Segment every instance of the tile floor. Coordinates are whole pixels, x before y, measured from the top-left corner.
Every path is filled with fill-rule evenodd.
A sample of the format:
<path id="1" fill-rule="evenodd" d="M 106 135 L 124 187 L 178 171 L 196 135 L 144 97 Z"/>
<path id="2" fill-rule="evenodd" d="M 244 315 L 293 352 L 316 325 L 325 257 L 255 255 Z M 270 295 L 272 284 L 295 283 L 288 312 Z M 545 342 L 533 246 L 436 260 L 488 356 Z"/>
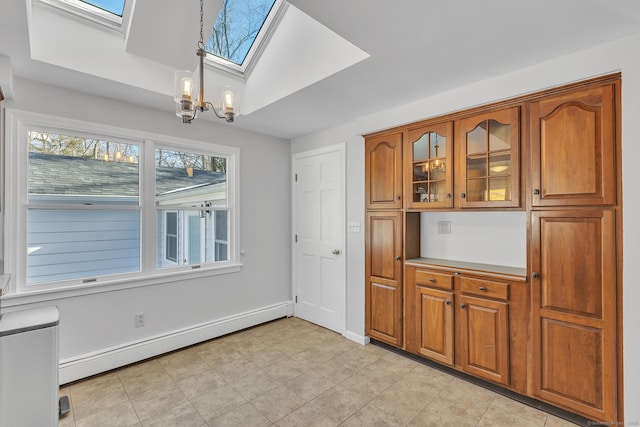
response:
<path id="1" fill-rule="evenodd" d="M 60 420 L 59 426 L 181 426 L 378 426 L 539 426 L 568 427 L 572 424 L 374 345 L 360 346 L 335 333 L 296 318 L 283 319 L 213 340 L 63 387 L 59 395 L 69 395 L 72 411 Z"/>

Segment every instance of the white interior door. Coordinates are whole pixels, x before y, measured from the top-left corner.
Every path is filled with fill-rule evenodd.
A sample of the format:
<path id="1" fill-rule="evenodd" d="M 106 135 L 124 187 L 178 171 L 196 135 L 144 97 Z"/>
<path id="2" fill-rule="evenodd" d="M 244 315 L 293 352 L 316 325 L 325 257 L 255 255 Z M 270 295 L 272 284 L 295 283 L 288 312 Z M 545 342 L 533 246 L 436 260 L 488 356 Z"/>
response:
<path id="1" fill-rule="evenodd" d="M 294 286 L 294 312 L 296 316 L 341 333 L 345 331 L 346 282 L 344 248 L 345 244 L 344 171 L 344 145 L 294 155 L 294 173 L 296 177 L 293 194 L 294 200 L 294 231 L 295 235 L 293 268 Z"/>

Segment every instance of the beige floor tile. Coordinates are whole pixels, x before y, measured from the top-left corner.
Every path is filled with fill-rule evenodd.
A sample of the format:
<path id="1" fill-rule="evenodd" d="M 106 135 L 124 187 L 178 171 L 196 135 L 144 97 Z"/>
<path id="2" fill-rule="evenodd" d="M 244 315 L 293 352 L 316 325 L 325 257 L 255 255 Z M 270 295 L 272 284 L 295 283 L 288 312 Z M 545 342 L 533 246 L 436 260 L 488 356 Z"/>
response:
<path id="1" fill-rule="evenodd" d="M 187 398 L 181 390 L 173 385 L 157 388 L 149 390 L 129 397 L 141 421 L 161 413 L 167 412 L 187 402 Z"/>
<path id="2" fill-rule="evenodd" d="M 495 407 L 503 410 L 511 414 L 527 419 L 537 425 L 545 425 L 547 418 L 547 414 L 536 409 L 501 395 L 497 395 L 493 401 L 490 407 Z"/>
<path id="3" fill-rule="evenodd" d="M 263 369 L 252 373 L 242 378 L 230 381 L 232 387 L 250 401 L 278 387 L 281 384 L 267 374 Z"/>
<path id="4" fill-rule="evenodd" d="M 336 421 L 325 415 L 316 407 L 312 403 L 307 403 L 282 419 L 275 424 L 276 427 L 297 427 L 301 426 L 310 427 L 334 427 L 339 425 Z"/>
<path id="5" fill-rule="evenodd" d="M 390 416 L 393 420 L 401 425 L 406 425 L 422 411 L 439 392 L 438 390 L 433 390 L 430 394 L 415 388 L 405 387 L 405 383 L 398 382 L 386 390 L 371 401 L 368 406 L 372 406 L 382 411 Z"/>
<path id="6" fill-rule="evenodd" d="M 255 408 L 272 422 L 276 422 L 288 415 L 306 403 L 306 400 L 285 386 L 281 385 L 268 393 L 262 395 L 251 401 L 251 402 Z"/>
<path id="7" fill-rule="evenodd" d="M 522 427 L 533 427 L 544 426 L 544 422 L 546 419 L 541 423 L 537 423 L 521 417 L 515 414 L 494 406 L 490 406 L 477 424 L 477 427 L 511 427 L 515 426 Z"/>
<path id="8" fill-rule="evenodd" d="M 259 370 L 260 368 L 259 366 L 253 363 L 248 360 L 243 358 L 244 359 L 238 359 L 232 362 L 218 366 L 215 368 L 225 380 L 230 381 L 247 376 Z"/>
<path id="9" fill-rule="evenodd" d="M 219 388 L 228 384 L 226 380 L 217 372 L 213 370 L 208 370 L 203 372 L 181 380 L 177 382 L 177 386 L 181 389 L 188 399 L 193 399 L 201 395 Z"/>
<path id="10" fill-rule="evenodd" d="M 408 425 L 412 427 L 442 427 L 446 426 L 457 427 L 473 427 L 477 425 L 477 420 L 464 417 L 455 410 L 446 405 L 442 405 L 442 402 L 433 401 L 418 414 Z"/>
<path id="11" fill-rule="evenodd" d="M 72 385 L 70 388 L 70 402 L 74 417 L 76 421 L 94 414 L 102 410 L 110 408 L 129 401 L 129 398 L 121 382 L 115 376 L 115 381 L 112 377 L 107 380 L 102 379 L 98 379 L 90 384 Z"/>
<path id="12" fill-rule="evenodd" d="M 101 410 L 99 410 L 86 417 L 80 419 L 76 419 L 75 427 L 128 427 L 139 426 L 141 425 L 134 409 L 130 402 L 126 401 L 114 406 Z"/>
<path id="13" fill-rule="evenodd" d="M 135 365 L 126 368 L 118 372 L 121 381 L 127 393 L 130 397 L 156 389 L 169 386 L 175 386 L 175 382 L 164 369 L 157 359 L 148 362 Z"/>
<path id="14" fill-rule="evenodd" d="M 264 368 L 264 371 L 270 376 L 281 383 L 287 382 L 307 372 L 307 368 L 301 363 L 287 357 L 288 358 Z"/>
<path id="15" fill-rule="evenodd" d="M 142 427 L 198 427 L 206 425 L 204 420 L 193 406 L 189 402 L 185 402 L 166 411 L 159 410 L 158 413 L 146 419 L 142 419 Z"/>
<path id="16" fill-rule="evenodd" d="M 273 348 L 268 347 L 264 349 L 257 351 L 250 350 L 241 353 L 246 359 L 252 362 L 261 368 L 267 367 L 279 362 L 289 359 L 285 354 Z"/>
<path id="17" fill-rule="evenodd" d="M 310 402 L 319 409 L 321 413 L 339 423 L 342 423 L 354 414 L 368 403 L 370 398 L 354 391 L 338 385 L 329 389 Z"/>
<path id="18" fill-rule="evenodd" d="M 575 427 L 576 424 L 570 422 L 558 417 L 552 415 L 548 415 L 545 427 Z"/>
<path id="19" fill-rule="evenodd" d="M 169 376 L 171 376 L 174 381 L 178 381 L 206 371 L 210 369 L 206 362 L 194 351 L 191 349 L 170 354 L 159 359 L 159 362 Z"/>
<path id="20" fill-rule="evenodd" d="M 310 371 L 303 374 L 293 379 L 286 383 L 286 386 L 305 399 L 309 401 L 320 395 L 325 391 L 337 384 L 337 381 L 324 377 L 314 372 Z"/>
<path id="21" fill-rule="evenodd" d="M 245 427 L 263 427 L 270 426 L 272 423 L 263 415 L 250 403 L 246 403 L 220 416 L 209 422 L 209 426 L 214 427 L 236 427 L 240 426 Z"/>
<path id="22" fill-rule="evenodd" d="M 376 426 L 395 427 L 404 426 L 405 424 L 396 419 L 391 415 L 370 404 L 358 411 L 344 422 L 341 426 L 348 427 L 365 427 Z"/>
<path id="23" fill-rule="evenodd" d="M 233 349 L 229 346 L 224 346 L 224 347 L 211 350 L 201 351 L 196 352 L 207 364 L 210 368 L 215 369 L 222 365 L 233 363 L 239 360 L 244 362 L 246 359 L 241 353 Z"/>
<path id="24" fill-rule="evenodd" d="M 248 402 L 244 397 L 229 385 L 226 385 L 199 396 L 191 401 L 192 404 L 200 414 L 207 422 L 211 422 L 216 418 Z"/>

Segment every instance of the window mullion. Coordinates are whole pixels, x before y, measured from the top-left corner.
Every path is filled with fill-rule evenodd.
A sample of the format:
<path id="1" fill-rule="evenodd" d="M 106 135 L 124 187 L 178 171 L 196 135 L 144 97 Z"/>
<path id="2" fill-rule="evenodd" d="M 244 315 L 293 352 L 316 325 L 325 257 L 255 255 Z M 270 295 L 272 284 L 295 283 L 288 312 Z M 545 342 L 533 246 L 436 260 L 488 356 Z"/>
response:
<path id="1" fill-rule="evenodd" d="M 145 140 L 142 152 L 142 157 L 140 174 L 141 189 L 140 187 L 141 219 L 142 223 L 141 234 L 141 268 L 143 273 L 152 273 L 156 271 L 156 260 L 157 256 L 156 237 L 157 232 L 156 227 L 157 222 L 155 204 L 155 144 L 153 140 Z"/>

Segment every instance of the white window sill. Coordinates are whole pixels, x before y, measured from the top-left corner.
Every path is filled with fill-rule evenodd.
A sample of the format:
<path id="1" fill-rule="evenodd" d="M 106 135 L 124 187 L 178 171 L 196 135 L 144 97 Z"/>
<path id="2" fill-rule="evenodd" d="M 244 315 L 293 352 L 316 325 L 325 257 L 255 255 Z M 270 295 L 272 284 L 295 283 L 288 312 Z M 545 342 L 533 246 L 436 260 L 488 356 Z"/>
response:
<path id="1" fill-rule="evenodd" d="M 206 267 L 190 270 L 163 272 L 149 276 L 139 276 L 122 279 L 98 282 L 89 284 L 76 285 L 51 289 L 44 289 L 7 294 L 0 297 L 1 304 L 3 308 L 50 301 L 108 292 L 115 292 L 129 289 L 156 285 L 166 283 L 175 282 L 187 279 L 194 279 L 239 272 L 243 268 L 241 263 L 217 267 Z"/>

